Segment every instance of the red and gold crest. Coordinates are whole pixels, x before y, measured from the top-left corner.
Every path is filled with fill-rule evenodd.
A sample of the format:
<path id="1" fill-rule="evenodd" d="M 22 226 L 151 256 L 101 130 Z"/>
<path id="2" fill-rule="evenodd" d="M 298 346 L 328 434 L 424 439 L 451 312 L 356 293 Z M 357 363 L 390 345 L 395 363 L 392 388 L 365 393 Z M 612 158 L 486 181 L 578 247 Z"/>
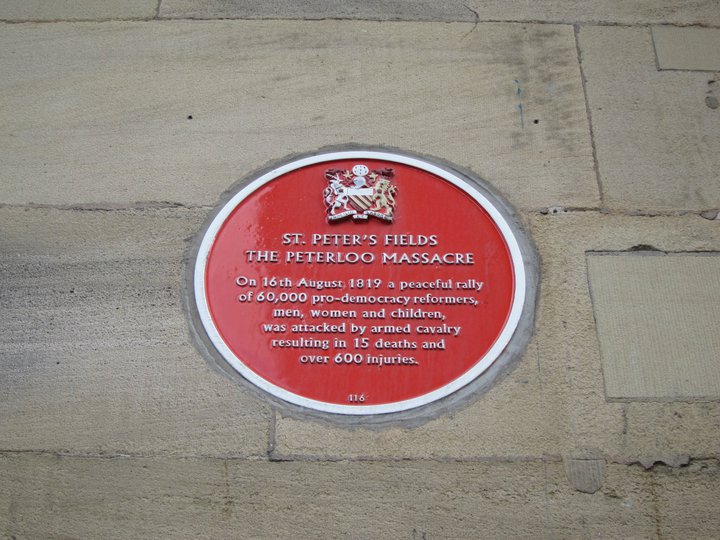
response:
<path id="1" fill-rule="evenodd" d="M 351 170 L 329 169 L 324 173 L 329 185 L 323 191 L 323 198 L 327 207 L 328 221 L 332 222 L 351 217 L 357 220 L 365 220 L 372 216 L 392 223 L 397 187 L 390 182 L 394 175 L 393 169 L 388 168 L 370 171 L 366 165 L 356 164 Z"/>

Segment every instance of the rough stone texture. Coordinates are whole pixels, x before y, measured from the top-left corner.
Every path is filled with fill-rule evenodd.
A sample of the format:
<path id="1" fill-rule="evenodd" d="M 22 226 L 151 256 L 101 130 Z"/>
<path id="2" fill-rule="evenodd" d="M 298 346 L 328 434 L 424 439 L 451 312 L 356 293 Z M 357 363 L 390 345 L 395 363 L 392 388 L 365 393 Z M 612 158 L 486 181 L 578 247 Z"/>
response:
<path id="1" fill-rule="evenodd" d="M 357 22 L 219 21 L 85 24 L 11 25 L 0 34 L 0 104 L 7 113 L 0 129 L 0 145 L 6 150 L 0 166 L 0 200 L 9 203 L 71 204 L 97 202 L 173 201 L 191 204 L 213 204 L 229 184 L 274 159 L 327 145 L 351 142 L 396 146 L 441 157 L 471 169 L 508 194 L 515 206 L 595 206 L 599 200 L 572 27 L 550 25 L 382 23 Z"/>
<path id="2" fill-rule="evenodd" d="M 588 259 L 589 279 L 602 355 L 606 394 L 608 398 L 631 399 L 652 399 L 682 401 L 697 399 L 720 399 L 720 366 L 717 361 L 720 349 L 720 256 L 707 254 L 691 255 L 675 254 L 663 255 L 653 251 L 630 254 L 589 254 Z"/>
<path id="3" fill-rule="evenodd" d="M 652 28 L 652 33 L 659 69 L 696 70 L 702 70 L 713 71 L 720 70 L 720 29 L 694 28 L 681 28 L 670 26 L 656 26 Z"/>
<path id="4" fill-rule="evenodd" d="M 602 456 L 614 455 L 623 461 L 672 454 L 712 456 L 717 454 L 717 445 L 710 442 L 720 437 L 718 418 L 720 404 L 716 402 L 677 404 L 684 417 L 668 422 L 673 413 L 663 404 L 614 404 L 605 402 L 599 347 L 589 294 L 586 261 L 586 251 L 627 251 L 641 244 L 649 244 L 662 251 L 714 251 L 720 249 L 720 234 L 715 223 L 697 216 L 677 217 L 644 217 L 594 216 L 592 212 L 542 217 L 533 221 L 532 230 L 543 260 L 543 295 L 539 317 L 541 345 L 540 363 L 546 390 L 563 395 L 568 425 L 565 431 L 579 447 L 600 450 Z M 587 458 L 596 458 L 598 454 L 588 454 Z M 563 384 L 552 383 L 558 378 Z M 688 449 L 697 447 L 697 453 Z"/>
<path id="5" fill-rule="evenodd" d="M 159 16 L 170 18 L 194 18 L 203 19 L 226 18 L 249 19 L 349 19 L 372 20 L 437 21 L 473 22 L 476 18 L 475 13 L 458 0 L 443 1 L 421 0 L 352 0 L 348 1 L 334 0 L 274 0 L 262 2 L 255 2 L 247 0 L 166 0 L 161 3 Z"/>
<path id="6" fill-rule="evenodd" d="M 710 538 L 717 537 L 717 532 L 720 528 L 720 513 L 704 506 L 704 501 L 717 500 L 720 481 L 720 472 L 716 462 L 704 463 L 700 462 L 681 469 L 673 469 L 661 468 L 656 475 L 650 477 L 649 482 L 652 499 L 657 505 L 658 538 Z"/>
<path id="7" fill-rule="evenodd" d="M 212 459 L 132 458 L 99 459 L 30 454 L 0 456 L 0 504 L 7 509 L 2 530 L 7 538 L 153 538 L 157 537 L 244 538 L 328 538 L 389 537 L 406 539 L 487 537 L 504 538 L 715 538 L 720 523 L 715 505 L 720 492 L 717 463 L 699 463 L 679 471 L 661 468 L 650 472 L 619 465 L 607 466 L 604 487 L 593 495 L 578 494 L 568 485 L 561 463 L 367 463 L 278 463 Z"/>
<path id="8" fill-rule="evenodd" d="M 597 22 L 631 24 L 643 23 L 694 24 L 720 24 L 720 17 L 715 0 L 701 0 L 680 3 L 669 0 L 638 0 L 631 2 L 620 0 L 606 0 L 595 2 L 588 2 L 581 0 L 535 0 L 531 2 L 506 2 L 502 0 L 442 0 L 438 1 L 428 0 L 270 0 L 262 2 L 242 0 L 161 0 L 160 17 L 225 18 L 269 18 L 334 19 L 469 21 L 477 20 L 510 21 L 541 21 L 571 23 L 580 22 Z"/>
<path id="9" fill-rule="evenodd" d="M 666 463 L 676 463 L 689 456 L 698 457 L 717 457 L 719 452 L 718 442 L 720 435 L 720 407 L 717 402 L 697 403 L 655 403 L 636 402 L 624 404 L 625 433 L 623 439 L 622 455 L 612 457 L 623 462 L 641 461 L 660 461 Z"/>
<path id="10" fill-rule="evenodd" d="M 0 503 L 8 509 L 4 532 L 8 537 L 57 538 L 67 537 L 102 538 L 198 537 L 205 538 L 363 538 L 386 537 L 409 539 L 486 537 L 503 538 L 651 538 L 680 528 L 691 521 L 671 505 L 679 503 L 690 515 L 707 514 L 707 519 L 692 524 L 693 538 L 713 538 L 718 521 L 714 503 L 720 493 L 717 465 L 710 465 L 692 474 L 650 472 L 618 465 L 608 466 L 604 488 L 593 495 L 578 494 L 567 484 L 562 463 L 410 463 L 356 462 L 318 463 L 250 462 L 241 460 L 124 458 L 95 459 L 26 454 L 0 457 Z M 690 509 L 682 498 L 696 501 L 696 508 Z"/>
<path id="11" fill-rule="evenodd" d="M 265 455 L 271 418 L 268 407 L 213 370 L 191 344 L 181 304 L 182 262 L 188 236 L 192 236 L 205 216 L 205 210 L 148 210 L 141 212 L 112 212 L 1 208 L 0 213 L 0 271 L 2 277 L 0 331 L 0 418 L 0 450 L 38 450 L 71 453 L 165 455 Z"/>
<path id="12" fill-rule="evenodd" d="M 394 427 L 381 429 L 349 428 L 278 415 L 274 457 L 282 459 L 307 457 L 337 459 L 348 457 L 365 459 L 378 456 L 385 458 L 442 458 L 465 459 L 479 457 L 510 456 L 514 459 L 540 458 L 545 454 L 560 454 L 561 421 L 557 416 L 554 400 L 543 392 L 537 364 L 537 345 L 532 343 L 518 367 L 479 401 L 449 416 L 444 415 L 417 428 Z"/>
<path id="13" fill-rule="evenodd" d="M 121 1 L 113 0 L 3 0 L 0 4 L 0 20 L 9 21 L 44 21 L 67 20 L 134 19 L 147 19 L 155 17 L 158 6 L 158 0 L 125 0 Z"/>
<path id="14" fill-rule="evenodd" d="M 582 27 L 579 36 L 584 70 L 605 205 L 611 208 L 635 211 L 701 211 L 718 207 L 720 203 L 720 184 L 717 180 L 717 172 L 720 168 L 720 123 L 717 111 L 706 107 L 705 98 L 712 85 L 707 73 L 656 71 L 650 31 L 644 28 Z"/>

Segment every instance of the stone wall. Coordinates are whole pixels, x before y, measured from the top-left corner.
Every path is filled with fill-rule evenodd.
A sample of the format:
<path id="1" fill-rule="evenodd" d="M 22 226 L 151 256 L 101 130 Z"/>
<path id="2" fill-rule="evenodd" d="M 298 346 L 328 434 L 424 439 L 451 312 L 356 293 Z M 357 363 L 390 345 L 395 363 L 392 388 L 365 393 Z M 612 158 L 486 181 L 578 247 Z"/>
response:
<path id="1" fill-rule="evenodd" d="M 720 402 L 720 11 L 715 0 L 680 3 L 667 1 L 409 2 L 272 1 L 256 4 L 225 0 L 41 1 L 7 0 L 0 7 L 0 288 L 0 538 L 43 538 L 717 538 L 718 532 Z M 534 337 L 516 367 L 490 391 L 465 406 L 419 425 L 349 427 L 288 414 L 251 387 L 216 370 L 195 348 L 184 314 L 182 299 L 188 251 L 215 204 L 233 183 L 277 158 L 344 143 L 390 146 L 447 159 L 487 180 L 515 206 L 541 258 L 541 284 Z"/>

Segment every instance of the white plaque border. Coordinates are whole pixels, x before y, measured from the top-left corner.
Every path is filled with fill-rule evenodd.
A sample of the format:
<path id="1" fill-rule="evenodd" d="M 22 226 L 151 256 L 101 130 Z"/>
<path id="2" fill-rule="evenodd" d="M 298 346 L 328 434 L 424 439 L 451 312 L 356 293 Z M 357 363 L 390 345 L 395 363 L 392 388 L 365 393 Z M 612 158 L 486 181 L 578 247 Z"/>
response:
<path id="1" fill-rule="evenodd" d="M 516 330 L 520 321 L 527 292 L 525 268 L 521 249 L 510 225 L 495 205 L 469 182 L 450 170 L 416 157 L 390 152 L 371 150 L 349 150 L 323 153 L 297 159 L 277 167 L 247 184 L 226 203 L 212 220 L 201 241 L 195 263 L 193 275 L 194 298 L 200 319 L 209 339 L 224 359 L 247 380 L 274 396 L 295 405 L 328 413 L 347 415 L 373 415 L 402 412 L 429 404 L 452 394 L 475 380 L 493 364 L 507 346 Z M 440 177 L 464 191 L 486 210 L 500 231 L 510 251 L 515 281 L 515 293 L 509 317 L 502 331 L 489 351 L 468 371 L 444 386 L 419 397 L 382 405 L 341 405 L 310 399 L 291 392 L 271 383 L 258 375 L 236 356 L 223 340 L 211 316 L 205 289 L 206 266 L 210 250 L 221 227 L 236 207 L 252 193 L 269 182 L 289 172 L 311 165 L 342 159 L 368 159 L 385 160 L 415 167 Z"/>

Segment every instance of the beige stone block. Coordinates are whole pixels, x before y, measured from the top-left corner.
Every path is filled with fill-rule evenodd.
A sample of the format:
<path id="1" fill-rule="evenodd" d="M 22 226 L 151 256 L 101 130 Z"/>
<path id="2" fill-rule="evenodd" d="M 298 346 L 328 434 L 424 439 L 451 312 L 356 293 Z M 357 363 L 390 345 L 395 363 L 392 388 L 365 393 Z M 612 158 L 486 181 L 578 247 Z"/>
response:
<path id="1" fill-rule="evenodd" d="M 702 28 L 692 28 L 668 26 L 654 26 L 651 30 L 659 69 L 694 70 L 716 71 L 720 69 L 720 29 Z"/>
<path id="2" fill-rule="evenodd" d="M 623 454 L 626 461 L 641 460 L 646 467 L 654 462 L 674 463 L 679 464 L 690 457 L 709 458 L 720 456 L 720 408 L 717 402 L 699 403 L 686 403 L 680 402 L 666 403 L 632 402 L 624 405 L 625 423 L 624 447 Z"/>
<path id="3" fill-rule="evenodd" d="M 170 201 L 188 204 L 214 204 L 223 191 L 250 172 L 286 155 L 349 142 L 393 146 L 441 157 L 471 169 L 506 193 L 515 206 L 596 206 L 598 197 L 588 125 L 572 27 L 554 25 L 390 23 L 333 21 L 159 21 L 142 23 L 10 25 L 0 35 L 0 105 L 7 113 L 0 128 L 0 145 L 5 150 L 0 165 L 0 201 L 22 204 L 28 202 L 58 204 L 151 201 Z"/>
<path id="4" fill-rule="evenodd" d="M 720 168 L 720 125 L 716 111 L 706 106 L 706 97 L 712 86 L 706 73 L 657 71 L 650 32 L 646 28 L 581 27 L 579 39 L 598 161 L 604 204 L 611 208 L 633 211 L 700 211 L 720 207 L 720 184 L 717 180 L 717 172 Z"/>
<path id="5" fill-rule="evenodd" d="M 546 519 L 549 524 L 545 532 L 544 538 L 611 538 L 616 539 L 639 538 L 655 538 L 657 511 L 653 508 L 652 495 L 647 486 L 650 474 L 641 468 L 609 464 L 604 467 L 602 487 L 594 493 L 589 494 L 579 490 L 571 484 L 561 463 L 546 465 L 547 478 L 546 489 L 547 494 Z"/>
<path id="6" fill-rule="evenodd" d="M 321 19 L 326 18 L 387 20 L 473 21 L 476 17 L 480 20 L 534 21 L 638 24 L 636 23 L 719 24 L 720 20 L 716 3 L 712 0 L 703 0 L 679 3 L 671 0 L 637 0 L 630 2 L 619 0 L 607 0 L 592 2 L 581 0 L 535 0 L 531 2 L 507 2 L 500 0 L 439 0 L 305 0 L 301 1 L 269 0 L 262 2 L 251 2 L 240 0 L 162 0 L 159 16 L 183 18 L 290 18 Z"/>
<path id="7" fill-rule="evenodd" d="M 651 475 L 638 468 L 609 465 L 605 488 L 593 496 L 575 491 L 567 483 L 561 463 L 317 462 L 270 462 L 241 460 L 142 458 L 99 459 L 26 454 L 0 456 L 0 528 L 7 536 L 41 538 L 255 538 L 467 538 L 575 538 L 579 537 L 652 538 L 658 517 L 645 476 Z M 718 493 L 701 472 L 687 475 L 702 480 L 702 489 L 679 485 L 688 501 L 697 503 L 696 511 L 686 503 L 689 518 L 698 517 L 713 504 L 711 500 L 700 500 L 698 496 Z M 668 492 L 679 483 L 670 477 L 666 481 Z"/>
<path id="8" fill-rule="evenodd" d="M 720 403 L 608 403 L 605 399 L 601 354 L 593 317 L 587 278 L 586 251 L 625 251 L 645 243 L 664 251 L 716 251 L 720 246 L 720 239 L 715 222 L 695 216 L 668 218 L 625 217 L 588 213 L 574 213 L 534 218 L 531 228 L 543 262 L 543 287 L 538 322 L 544 336 L 540 351 L 540 368 L 544 377 L 544 384 L 563 396 L 560 418 L 566 418 L 563 436 L 574 440 L 576 447 L 571 453 L 574 457 L 595 458 L 602 454 L 623 461 L 653 460 L 681 455 L 707 457 L 717 453 L 717 441 L 720 436 Z M 573 291 L 561 295 L 558 291 Z"/>
<path id="9" fill-rule="evenodd" d="M 134 19 L 146 19 L 155 17 L 158 6 L 158 0 L 125 0 L 121 1 L 107 0 L 3 0 L 0 4 L 0 20 L 11 21 L 41 21 L 74 20 Z"/>
<path id="10" fill-rule="evenodd" d="M 481 398 L 466 408 L 450 414 L 439 414 L 438 418 L 418 427 L 399 425 L 387 428 L 359 427 L 352 428 L 298 418 L 278 416 L 276 427 L 274 456 L 281 459 L 307 457 L 330 459 L 356 458 L 415 459 L 465 459 L 501 456 L 512 459 L 538 459 L 547 454 L 560 454 L 561 423 L 554 413 L 554 404 L 543 389 L 537 365 L 537 346 L 532 343 L 518 366 Z"/>
<path id="11" fill-rule="evenodd" d="M 114 212 L 5 208 L 0 209 L 0 267 L 3 278 L 0 329 L 0 444 L 3 450 L 37 450 L 70 453 L 153 455 L 266 455 L 271 416 L 268 406 L 214 370 L 191 344 L 181 302 L 182 262 L 188 239 L 201 224 L 206 211 L 177 209 Z"/>
<path id="12" fill-rule="evenodd" d="M 165 0 L 161 3 L 159 17 L 208 19 L 223 18 L 248 19 L 331 19 L 430 21 L 475 21 L 476 14 L 458 0 L 443 0 L 439 1 L 425 0 L 305 0 L 298 1 L 274 0 L 262 2 L 252 2 L 241 0 Z"/>
<path id="13" fill-rule="evenodd" d="M 649 487 L 653 498 L 657 503 L 658 536 L 662 538 L 693 538 L 710 540 L 716 538 L 720 529 L 720 515 L 717 511 L 717 502 L 720 497 L 720 471 L 716 461 L 694 463 L 687 467 L 676 469 L 660 468 L 653 477 Z"/>
<path id="14" fill-rule="evenodd" d="M 720 256 L 704 254 L 659 254 L 655 252 L 588 254 L 588 270 L 603 364 L 606 394 L 609 399 L 652 399 L 677 401 L 720 398 L 720 366 L 717 361 L 720 347 Z"/>

